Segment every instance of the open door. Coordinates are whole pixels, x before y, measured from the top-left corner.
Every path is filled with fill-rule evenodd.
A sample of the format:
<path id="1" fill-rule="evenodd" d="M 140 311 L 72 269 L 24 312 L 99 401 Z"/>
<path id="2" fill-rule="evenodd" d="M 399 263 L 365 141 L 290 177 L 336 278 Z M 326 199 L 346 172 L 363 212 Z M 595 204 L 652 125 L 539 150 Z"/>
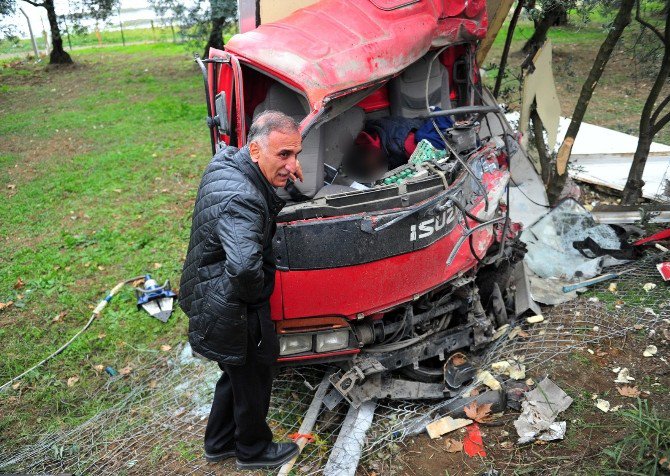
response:
<path id="1" fill-rule="evenodd" d="M 209 128 L 213 154 L 227 145 L 242 147 L 246 142 L 246 126 L 245 122 L 241 73 L 239 63 L 236 58 L 221 50 L 210 48 L 210 58 L 203 60 L 196 56 L 196 61 L 200 65 L 204 78 L 207 109 L 207 123 Z"/>

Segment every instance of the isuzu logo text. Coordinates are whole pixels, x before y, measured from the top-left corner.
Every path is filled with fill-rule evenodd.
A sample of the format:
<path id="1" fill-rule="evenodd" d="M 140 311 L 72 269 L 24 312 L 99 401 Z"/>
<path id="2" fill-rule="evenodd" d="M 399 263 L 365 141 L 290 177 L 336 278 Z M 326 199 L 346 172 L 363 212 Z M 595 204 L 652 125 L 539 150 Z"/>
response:
<path id="1" fill-rule="evenodd" d="M 410 241 L 426 238 L 445 227 L 447 225 L 453 222 L 455 218 L 455 212 L 454 208 L 446 210 L 440 214 L 425 220 L 416 225 L 411 225 L 410 230 Z"/>

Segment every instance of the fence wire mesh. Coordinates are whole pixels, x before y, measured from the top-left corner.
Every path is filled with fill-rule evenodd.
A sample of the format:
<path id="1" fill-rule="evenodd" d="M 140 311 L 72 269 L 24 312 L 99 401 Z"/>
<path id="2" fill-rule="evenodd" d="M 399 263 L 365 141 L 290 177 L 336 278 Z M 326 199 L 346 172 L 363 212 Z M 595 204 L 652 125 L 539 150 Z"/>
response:
<path id="1" fill-rule="evenodd" d="M 202 439 L 215 383 L 221 373 L 216 366 L 191 357 L 190 348 L 184 347 L 168 359 L 157 360 L 138 373 L 130 391 L 114 405 L 75 427 L 35 438 L 17 451 L 0 450 L 0 471 L 19 471 L 29 473 L 65 473 L 106 475 L 135 474 L 226 475 L 235 474 L 234 463 L 207 464 L 202 457 Z M 629 266 L 630 270 L 617 281 L 616 290 L 606 283 L 595 286 L 577 300 L 544 310 L 544 322 L 524 327 L 529 336 L 525 338 L 503 336 L 494 342 L 483 357 L 483 367 L 502 359 L 523 358 L 528 374 L 541 375 L 557 357 L 607 340 L 621 337 L 635 330 L 652 330 L 664 323 L 670 323 L 670 297 L 655 265 L 669 256 L 655 254 Z M 389 474 L 400 443 L 418 423 L 423 421 L 445 402 L 435 403 L 384 400 L 378 402 L 362 453 L 362 461 L 374 464 L 380 474 Z M 275 380 L 269 418 L 276 439 L 283 439 L 297 430 L 326 369 L 325 365 L 283 369 Z M 313 433 L 315 439 L 305 447 L 292 474 L 321 474 L 337 437 L 348 408 L 344 401 L 332 410 L 321 408 Z"/>

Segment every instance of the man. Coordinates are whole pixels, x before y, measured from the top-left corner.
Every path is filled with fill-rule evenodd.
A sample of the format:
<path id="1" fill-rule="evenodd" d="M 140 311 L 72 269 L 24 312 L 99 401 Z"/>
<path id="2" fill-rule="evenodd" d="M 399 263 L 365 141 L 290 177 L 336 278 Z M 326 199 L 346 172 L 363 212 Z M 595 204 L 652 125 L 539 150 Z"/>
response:
<path id="1" fill-rule="evenodd" d="M 302 180 L 302 172 L 297 157 L 301 150 L 301 136 L 296 122 L 285 114 L 274 111 L 265 111 L 252 123 L 249 133 L 248 145 L 240 149 L 228 147 L 215 155 L 205 171 L 198 191 L 192 221 L 191 237 L 180 284 L 180 305 L 189 317 L 189 340 L 194 351 L 218 362 L 223 373 L 217 384 L 205 435 L 205 458 L 212 463 L 236 456 L 238 469 L 276 468 L 298 454 L 298 447 L 293 443 L 273 443 L 271 431 L 266 422 L 273 376 L 272 367 L 279 354 L 278 340 L 270 316 L 269 299 L 274 288 L 275 266 L 271 240 L 276 229 L 275 218 L 285 203 L 277 196 L 275 188 L 285 186 L 289 178 Z"/>

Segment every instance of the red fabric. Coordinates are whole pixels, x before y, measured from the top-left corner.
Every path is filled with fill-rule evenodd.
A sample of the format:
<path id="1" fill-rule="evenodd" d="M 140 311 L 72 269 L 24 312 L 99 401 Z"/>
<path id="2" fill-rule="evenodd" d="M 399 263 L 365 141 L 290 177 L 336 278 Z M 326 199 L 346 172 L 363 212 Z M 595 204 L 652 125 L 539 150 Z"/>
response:
<path id="1" fill-rule="evenodd" d="M 634 243 L 634 246 L 638 246 L 652 242 L 659 241 L 667 239 L 670 239 L 670 229 L 667 229 L 652 235 L 646 238 L 639 240 Z"/>
<path id="2" fill-rule="evenodd" d="M 379 136 L 375 132 L 369 133 L 362 130 L 358 135 L 355 140 L 355 145 L 367 149 L 372 149 L 381 150 L 381 140 Z"/>
<path id="3" fill-rule="evenodd" d="M 408 134 L 408 135 L 405 141 L 404 146 L 405 149 L 408 155 L 408 158 L 414 152 L 417 146 L 415 136 L 415 132 L 413 131 Z"/>
<path id="4" fill-rule="evenodd" d="M 665 282 L 666 281 L 670 281 L 670 262 L 665 262 L 657 264 L 657 268 L 661 274 Z"/>
<path id="5" fill-rule="evenodd" d="M 291 440 L 296 441 L 302 438 L 307 439 L 310 443 L 314 441 L 315 439 L 314 435 L 310 434 L 302 434 L 297 432 L 288 435 L 288 438 L 293 439 Z"/>
<path id="6" fill-rule="evenodd" d="M 357 106 L 362 108 L 367 113 L 385 109 L 390 107 L 390 103 L 388 93 L 388 86 L 385 85 L 374 92 L 358 103 Z"/>
<path id="7" fill-rule="evenodd" d="M 476 422 L 466 427 L 467 434 L 464 439 L 463 444 L 464 450 L 467 455 L 471 457 L 477 456 L 486 457 L 487 455 L 486 450 L 485 452 L 481 433 L 479 427 Z"/>

